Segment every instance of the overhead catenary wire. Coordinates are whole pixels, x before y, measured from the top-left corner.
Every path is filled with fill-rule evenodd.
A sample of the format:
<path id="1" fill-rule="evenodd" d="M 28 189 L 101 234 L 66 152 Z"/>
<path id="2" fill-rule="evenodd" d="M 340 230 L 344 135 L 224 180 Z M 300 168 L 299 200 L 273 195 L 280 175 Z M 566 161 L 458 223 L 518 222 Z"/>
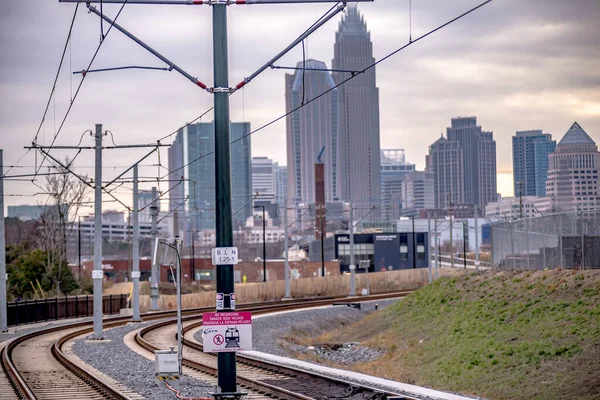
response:
<path id="1" fill-rule="evenodd" d="M 494 0 L 487 0 L 443 24 L 438 26 L 388 54 L 381 59 L 369 65 L 362 70 L 341 81 L 337 84 L 299 106 L 291 110 L 250 132 L 232 141 L 231 144 L 238 142 L 268 127 L 317 100 L 322 97 L 363 73 L 369 70 L 403 50 L 462 18 L 493 1 Z M 172 173 L 179 171 L 188 166 L 210 155 L 214 154 L 214 150 L 200 156 L 178 168 L 171 171 L 160 178 L 162 179 Z"/>
<path id="2" fill-rule="evenodd" d="M 56 86 L 64 60 L 65 55 L 69 44 L 71 40 L 73 28 L 76 17 L 81 0 L 79 0 L 76 5 L 70 25 L 68 33 L 62 53 L 58 68 L 56 73 L 50 94 L 43 114 L 35 136 L 32 143 L 36 143 L 41 129 L 44 123 L 48 110 L 56 89 Z"/>
<path id="3" fill-rule="evenodd" d="M 58 129 L 55 133 L 48 152 L 51 150 L 67 119 L 69 114 L 85 80 L 86 76 L 87 75 L 83 75 L 81 80 L 70 103 Z M 107 30 L 104 38 L 106 38 L 112 29 L 113 25 L 116 21 L 120 15 L 125 5 L 127 4 L 128 0 L 122 0 L 124 1 L 112 23 Z M 102 40 L 98 45 L 86 69 L 90 68 L 95 60 L 105 40 Z M 36 174 L 41 169 L 47 157 L 44 157 L 41 162 L 39 166 L 36 170 Z M 33 142 L 34 146 L 37 142 L 37 133 Z M 79 6 L 79 0 L 77 4 Z"/>

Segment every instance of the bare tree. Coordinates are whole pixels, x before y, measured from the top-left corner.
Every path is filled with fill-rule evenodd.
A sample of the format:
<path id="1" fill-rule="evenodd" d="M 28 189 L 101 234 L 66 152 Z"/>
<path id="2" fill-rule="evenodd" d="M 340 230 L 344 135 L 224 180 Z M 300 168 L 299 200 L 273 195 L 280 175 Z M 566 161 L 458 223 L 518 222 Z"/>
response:
<path id="1" fill-rule="evenodd" d="M 57 173 L 46 177 L 45 189 L 49 196 L 43 207 L 40 219 L 40 246 L 47 251 L 49 259 L 47 266 L 48 275 L 52 277 L 51 271 L 58 266 L 58 272 L 53 276 L 56 286 L 57 295 L 61 294 L 62 266 L 67 260 L 67 244 L 74 229 L 74 222 L 87 193 L 88 186 L 69 172 L 72 161 L 67 157 L 63 165 L 57 165 L 53 168 Z"/>

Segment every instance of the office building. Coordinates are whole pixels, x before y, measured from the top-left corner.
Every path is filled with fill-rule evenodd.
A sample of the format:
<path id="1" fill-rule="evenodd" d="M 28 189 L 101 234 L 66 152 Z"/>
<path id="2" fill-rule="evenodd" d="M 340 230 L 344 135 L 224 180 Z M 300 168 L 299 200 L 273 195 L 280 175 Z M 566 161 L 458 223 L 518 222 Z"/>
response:
<path id="1" fill-rule="evenodd" d="M 287 197 L 288 184 L 287 183 L 288 176 L 287 173 L 287 166 L 283 165 L 281 167 L 278 163 L 274 163 L 274 170 L 275 190 L 275 194 L 276 200 L 278 204 L 284 204 Z"/>
<path id="2" fill-rule="evenodd" d="M 58 217 L 57 209 L 52 205 L 20 205 L 12 206 L 8 205 L 7 208 L 7 218 L 17 218 L 24 221 L 38 220 L 43 214 L 47 214 L 52 217 L 54 215 Z M 64 215 L 69 215 L 69 207 L 66 203 L 62 207 Z"/>
<path id="3" fill-rule="evenodd" d="M 600 208 L 600 187 L 598 177 L 598 171 L 600 167 L 600 156 L 597 145 L 576 121 L 566 133 L 556 147 L 555 152 L 549 155 L 549 164 L 547 182 L 547 196 L 551 198 L 554 211 L 560 212 L 594 210 Z"/>
<path id="4" fill-rule="evenodd" d="M 415 165 L 406 162 L 405 153 L 403 149 L 383 149 L 380 154 L 381 182 L 381 220 L 387 220 L 397 218 L 401 215 L 400 211 L 403 206 L 402 201 L 405 197 L 402 192 L 403 188 L 404 177 L 412 171 L 415 171 Z"/>
<path id="5" fill-rule="evenodd" d="M 169 149 L 169 169 L 174 172 L 169 175 L 169 211 L 178 210 L 178 232 L 187 238 L 190 231 L 208 229 L 215 229 L 215 193 L 214 124 L 211 122 L 191 124 L 178 131 L 176 138 Z M 232 217 L 234 227 L 242 225 L 251 214 L 252 202 L 251 154 L 250 123 L 245 122 L 239 123 L 230 123 L 231 149 Z"/>
<path id="6" fill-rule="evenodd" d="M 319 156 L 324 165 L 325 181 L 325 195 L 327 200 L 333 199 L 336 195 L 336 177 L 338 134 L 338 103 L 337 88 L 327 94 L 288 115 L 286 119 L 287 139 L 287 151 L 288 197 L 293 204 L 306 203 L 314 203 L 315 199 L 314 186 L 314 164 Z M 286 74 L 286 111 L 290 112 L 334 87 L 334 81 L 324 62 L 307 59 L 306 63 L 300 62 L 296 66 L 301 69 L 305 63 L 306 71 L 300 70 L 293 74 Z"/>
<path id="7" fill-rule="evenodd" d="M 509 221 L 524 218 L 530 218 L 539 217 L 552 211 L 550 198 L 546 197 L 526 196 L 520 197 L 511 197 L 499 199 L 495 202 L 488 203 L 485 208 L 485 217 Z"/>
<path id="8" fill-rule="evenodd" d="M 554 151 L 556 147 L 556 141 L 552 141 L 552 135 L 543 133 L 541 130 L 532 130 L 528 131 L 517 131 L 516 136 L 512 136 L 513 166 L 514 190 L 515 196 L 535 196 L 542 197 L 546 196 L 546 183 L 548 167 L 548 155 Z"/>
<path id="9" fill-rule="evenodd" d="M 273 162 L 274 161 L 266 157 L 252 157 L 252 194 L 255 201 L 265 201 L 273 203 L 275 202 L 275 167 Z"/>
<path id="10" fill-rule="evenodd" d="M 437 208 L 449 208 L 451 204 L 471 204 L 478 205 L 481 210 L 486 204 L 497 199 L 496 154 L 496 146 L 492 132 L 484 131 L 477 124 L 476 117 L 459 117 L 451 119 L 451 127 L 447 127 L 447 138 L 442 137 L 429 147 L 428 167 L 434 172 L 435 202 Z"/>
<path id="11" fill-rule="evenodd" d="M 363 210 L 357 210 L 357 217 L 366 216 L 371 206 L 379 206 L 381 193 L 379 102 L 379 93 L 376 84 L 376 68 L 373 67 L 350 80 L 339 87 L 339 121 L 337 194 L 340 200 L 362 205 Z M 361 71 L 375 62 L 372 42 L 363 17 L 359 13 L 355 4 L 350 3 L 336 33 L 332 65 L 334 70 Z M 333 77 L 336 85 L 350 77 L 349 72 L 334 72 Z M 366 217 L 370 219 L 374 216 L 370 214 Z"/>

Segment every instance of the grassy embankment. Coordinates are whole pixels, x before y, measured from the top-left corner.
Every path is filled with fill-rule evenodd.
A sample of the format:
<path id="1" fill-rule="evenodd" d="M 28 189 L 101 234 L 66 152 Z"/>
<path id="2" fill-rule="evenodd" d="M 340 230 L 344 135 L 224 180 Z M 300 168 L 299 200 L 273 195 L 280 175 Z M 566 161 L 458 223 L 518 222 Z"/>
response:
<path id="1" fill-rule="evenodd" d="M 600 271 L 538 271 L 471 274 L 455 277 L 442 278 L 399 302 L 356 323 L 324 334 L 317 338 L 296 336 L 294 341 L 313 344 L 358 341 L 364 345 L 386 350 L 386 355 L 376 361 L 352 366 L 353 370 L 404 382 L 494 399 L 600 399 Z"/>

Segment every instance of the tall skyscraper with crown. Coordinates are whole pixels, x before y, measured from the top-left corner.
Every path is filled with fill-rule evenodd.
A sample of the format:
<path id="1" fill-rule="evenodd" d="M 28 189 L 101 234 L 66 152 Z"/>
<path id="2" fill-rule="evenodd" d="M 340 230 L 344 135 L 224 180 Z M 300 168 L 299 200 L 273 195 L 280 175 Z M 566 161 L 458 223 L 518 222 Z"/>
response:
<path id="1" fill-rule="evenodd" d="M 360 74 L 342 85 L 338 88 L 339 104 L 337 175 L 337 193 L 340 199 L 363 205 L 363 211 L 371 206 L 379 206 L 381 197 L 380 160 L 379 93 L 376 83 L 376 72 L 374 67 L 364 73 Z M 350 71 L 361 71 L 375 62 L 371 39 L 364 19 L 354 4 L 348 4 L 347 13 L 339 24 L 334 47 L 334 57 L 332 63 L 334 81 L 337 85 L 351 76 Z M 358 211 L 358 216 L 364 212 Z M 378 215 L 372 213 L 369 217 Z"/>

